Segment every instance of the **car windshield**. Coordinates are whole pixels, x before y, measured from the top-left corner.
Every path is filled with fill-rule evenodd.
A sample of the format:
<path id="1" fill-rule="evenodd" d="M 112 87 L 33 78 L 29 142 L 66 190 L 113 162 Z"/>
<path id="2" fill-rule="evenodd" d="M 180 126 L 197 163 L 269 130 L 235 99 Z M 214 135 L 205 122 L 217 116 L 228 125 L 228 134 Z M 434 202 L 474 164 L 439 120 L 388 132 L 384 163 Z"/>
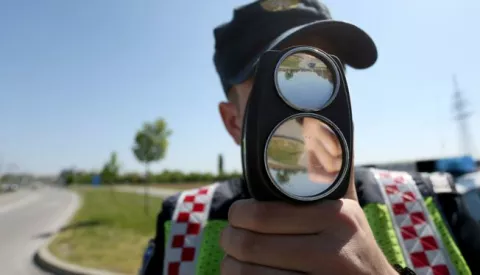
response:
<path id="1" fill-rule="evenodd" d="M 480 222 L 480 189 L 475 189 L 471 191 L 470 191 L 463 196 L 463 201 L 464 201 L 468 211 L 470 213 L 471 217 Z"/>

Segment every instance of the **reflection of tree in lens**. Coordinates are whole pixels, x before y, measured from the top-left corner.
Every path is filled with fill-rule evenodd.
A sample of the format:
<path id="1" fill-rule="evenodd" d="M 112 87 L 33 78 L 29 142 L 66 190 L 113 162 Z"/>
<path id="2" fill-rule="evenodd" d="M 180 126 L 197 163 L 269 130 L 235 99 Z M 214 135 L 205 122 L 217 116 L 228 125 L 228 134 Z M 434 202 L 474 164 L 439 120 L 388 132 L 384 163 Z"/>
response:
<path id="1" fill-rule="evenodd" d="M 290 71 L 286 71 L 285 74 L 285 79 L 287 80 L 291 80 L 289 79 L 293 78 L 294 73 L 293 72 L 292 70 L 288 70 Z"/>
<path id="2" fill-rule="evenodd" d="M 275 171 L 277 171 L 276 176 L 277 182 L 281 184 L 284 184 L 289 182 L 290 181 L 290 177 L 298 173 L 299 171 L 294 170 L 282 169 L 274 170 Z"/>
<path id="3" fill-rule="evenodd" d="M 285 170 L 279 170 L 277 173 L 276 177 L 278 182 L 279 183 L 283 183 L 281 184 L 288 182 L 290 179 L 289 174 L 285 172 L 287 171 Z"/>
<path id="4" fill-rule="evenodd" d="M 297 53 L 287 57 L 283 60 L 279 67 L 279 71 L 284 72 L 286 80 L 291 80 L 295 73 L 302 72 L 312 72 L 333 84 L 333 77 L 331 72 L 328 66 L 322 61 L 316 57 L 312 55 L 304 53 Z"/>
<path id="5" fill-rule="evenodd" d="M 315 72 L 318 76 L 323 78 L 323 79 L 327 80 L 331 83 L 333 83 L 333 78 L 332 74 L 328 68 L 322 68 L 315 70 Z"/>

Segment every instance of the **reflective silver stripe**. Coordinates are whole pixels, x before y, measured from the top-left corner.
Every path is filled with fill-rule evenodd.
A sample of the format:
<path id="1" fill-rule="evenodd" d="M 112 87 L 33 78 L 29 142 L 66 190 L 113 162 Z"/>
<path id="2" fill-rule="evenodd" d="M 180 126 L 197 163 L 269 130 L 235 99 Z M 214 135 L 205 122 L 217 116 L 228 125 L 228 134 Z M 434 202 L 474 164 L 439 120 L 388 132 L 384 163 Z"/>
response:
<path id="1" fill-rule="evenodd" d="M 211 185 L 182 192 L 177 200 L 175 209 L 171 221 L 171 227 L 170 232 L 165 249 L 165 255 L 163 269 L 163 274 L 168 275 L 188 275 L 195 274 L 196 268 L 196 262 L 203 235 L 203 229 L 208 219 L 211 204 L 213 196 L 218 185 L 217 183 Z"/>
<path id="2" fill-rule="evenodd" d="M 417 187 L 411 175 L 405 172 L 398 172 L 374 169 L 371 169 L 378 184 L 380 185 L 385 202 L 389 210 L 399 243 L 403 251 L 404 257 L 409 267 L 415 270 L 416 274 L 455 275 L 456 271 L 452 264 L 447 252 L 426 207 L 424 200 Z"/>

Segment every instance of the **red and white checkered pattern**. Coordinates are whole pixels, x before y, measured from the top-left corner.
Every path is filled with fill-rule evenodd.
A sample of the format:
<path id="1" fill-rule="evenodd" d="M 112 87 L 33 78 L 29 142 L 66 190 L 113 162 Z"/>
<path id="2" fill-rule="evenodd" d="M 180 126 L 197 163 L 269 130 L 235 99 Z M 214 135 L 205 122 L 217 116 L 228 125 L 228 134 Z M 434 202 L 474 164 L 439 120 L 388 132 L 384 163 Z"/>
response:
<path id="1" fill-rule="evenodd" d="M 211 203 L 213 195 L 218 184 L 213 184 L 208 186 L 182 192 L 179 197 L 172 218 L 171 228 L 165 252 L 164 269 L 162 274 L 169 275 L 190 275 L 195 274 L 196 266 L 196 260 L 202 240 L 202 232 L 208 218 Z"/>
<path id="2" fill-rule="evenodd" d="M 394 172 L 374 169 L 375 178 L 383 189 L 383 193 L 390 210 L 400 245 L 403 247 L 406 260 L 410 267 L 419 275 L 425 274 L 438 275 L 451 275 L 456 273 L 452 266 L 448 254 L 445 250 L 434 225 L 415 182 L 409 174 L 404 172 Z"/>

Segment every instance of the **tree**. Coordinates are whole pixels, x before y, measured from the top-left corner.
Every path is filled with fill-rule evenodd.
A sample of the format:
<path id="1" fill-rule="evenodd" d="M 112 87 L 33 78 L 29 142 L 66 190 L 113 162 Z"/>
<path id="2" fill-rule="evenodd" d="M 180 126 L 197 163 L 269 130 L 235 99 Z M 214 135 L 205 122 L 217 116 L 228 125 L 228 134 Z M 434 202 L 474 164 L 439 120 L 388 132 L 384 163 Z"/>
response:
<path id="1" fill-rule="evenodd" d="M 168 146 L 168 139 L 172 133 L 166 122 L 163 118 L 160 118 L 151 123 L 146 122 L 136 134 L 134 140 L 133 152 L 138 161 L 145 165 L 145 181 L 147 184 L 149 172 L 149 165 L 153 162 L 160 161 L 165 157 Z M 145 185 L 145 210 L 148 214 L 147 197 L 148 199 L 147 189 L 147 185 Z"/>
<path id="2" fill-rule="evenodd" d="M 152 123 L 144 123 L 143 127 L 136 133 L 134 142 L 133 151 L 135 156 L 140 163 L 141 161 L 148 169 L 148 166 L 151 162 L 160 161 L 165 157 L 168 145 L 168 139 L 173 132 L 169 129 L 165 120 L 160 118 Z"/>
<path id="3" fill-rule="evenodd" d="M 218 156 L 218 174 L 219 176 L 223 176 L 224 175 L 224 171 L 223 167 L 224 163 L 223 160 L 223 156 L 224 155 L 220 154 Z"/>
<path id="4" fill-rule="evenodd" d="M 286 80 L 290 80 L 293 76 L 294 75 L 293 71 L 286 71 L 285 74 L 285 78 Z"/>
<path id="5" fill-rule="evenodd" d="M 101 174 L 102 180 L 108 183 L 111 183 L 117 179 L 119 175 L 120 166 L 118 162 L 118 156 L 116 152 L 112 152 L 110 156 L 110 158 L 104 166 L 101 172 Z"/>

